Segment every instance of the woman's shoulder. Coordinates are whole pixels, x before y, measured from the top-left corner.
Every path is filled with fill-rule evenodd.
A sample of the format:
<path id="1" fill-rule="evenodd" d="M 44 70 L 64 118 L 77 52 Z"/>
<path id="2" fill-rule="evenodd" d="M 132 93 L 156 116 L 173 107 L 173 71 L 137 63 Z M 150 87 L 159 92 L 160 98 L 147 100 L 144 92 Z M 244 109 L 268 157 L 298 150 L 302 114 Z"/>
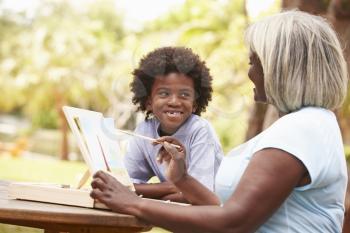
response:
<path id="1" fill-rule="evenodd" d="M 296 130 L 300 131 L 301 130 L 309 130 L 311 129 L 316 131 L 319 133 L 325 132 L 334 129 L 338 128 L 338 124 L 334 113 L 327 109 L 316 107 L 304 107 L 304 108 L 286 115 L 277 120 L 270 128 L 271 131 L 280 129 L 285 130 L 292 132 Z"/>
<path id="2" fill-rule="evenodd" d="M 326 109 L 314 107 L 307 107 L 286 115 L 282 117 L 278 120 L 262 133 L 256 142 L 254 149 L 255 152 L 265 148 L 277 148 L 288 152 L 298 157 L 300 155 L 304 156 L 314 154 L 316 158 L 321 152 L 325 157 L 342 147 L 342 142 L 340 130 L 335 115 L 332 111 Z"/>
<path id="3" fill-rule="evenodd" d="M 327 148 L 330 144 L 339 147 L 342 141 L 339 127 L 334 114 L 332 111 L 326 109 L 314 107 L 307 107 L 288 114 L 279 119 L 268 128 L 256 137 L 254 151 L 258 151 L 264 148 L 277 148 L 282 149 L 292 154 L 298 154 L 302 150 L 310 151 L 328 150 Z"/>
<path id="4" fill-rule="evenodd" d="M 323 121 L 326 120 L 331 120 L 331 121 L 336 119 L 335 116 L 334 112 L 328 109 L 323 108 L 319 107 L 303 107 L 303 108 L 285 115 L 286 116 L 281 117 L 281 119 L 291 120 L 303 118 L 305 122 L 306 121 L 315 121 L 315 119 L 319 119 Z"/>
<path id="5" fill-rule="evenodd" d="M 281 119 L 285 118 L 289 119 L 298 118 L 303 118 L 306 120 L 313 120 L 314 118 L 315 117 L 323 119 L 335 119 L 335 114 L 331 110 L 319 107 L 313 107 L 309 106 L 311 107 L 304 107 L 294 112 L 288 114 L 281 118 Z"/>

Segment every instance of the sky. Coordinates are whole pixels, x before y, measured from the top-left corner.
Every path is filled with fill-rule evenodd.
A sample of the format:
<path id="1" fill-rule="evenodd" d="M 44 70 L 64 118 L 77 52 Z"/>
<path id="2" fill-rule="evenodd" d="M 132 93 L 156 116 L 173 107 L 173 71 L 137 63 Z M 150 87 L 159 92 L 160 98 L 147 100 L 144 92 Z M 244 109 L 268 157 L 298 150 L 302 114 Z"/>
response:
<path id="1" fill-rule="evenodd" d="M 122 10 L 124 14 L 125 26 L 130 29 L 137 29 L 142 27 L 143 23 L 152 20 L 165 13 L 169 11 L 174 7 L 183 4 L 186 0 L 115 0 L 116 7 Z M 30 17 L 33 13 L 35 9 L 39 4 L 40 0 L 3 0 L 1 1 L 3 8 L 7 8 L 18 11 L 26 11 L 27 15 Z M 247 6 L 248 14 L 253 18 L 257 17 L 260 12 L 268 9 L 276 0 L 247 0 Z M 71 3 L 77 7 L 81 7 L 81 5 L 87 4 L 95 0 L 72 0 Z M 220 1 L 228 1 L 226 0 L 217 0 Z"/>
<path id="2" fill-rule="evenodd" d="M 248 13 L 250 17 L 254 18 L 258 16 L 260 12 L 268 10 L 271 5 L 275 2 L 277 1 L 275 0 L 246 0 L 246 5 Z"/>

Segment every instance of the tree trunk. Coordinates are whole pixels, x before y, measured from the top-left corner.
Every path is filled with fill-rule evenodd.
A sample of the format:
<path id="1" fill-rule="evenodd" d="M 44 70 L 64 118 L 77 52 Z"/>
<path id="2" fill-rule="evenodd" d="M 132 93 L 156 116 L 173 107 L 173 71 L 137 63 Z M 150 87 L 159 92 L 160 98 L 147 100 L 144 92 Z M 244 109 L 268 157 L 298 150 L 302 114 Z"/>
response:
<path id="1" fill-rule="evenodd" d="M 263 130 L 263 126 L 265 118 L 266 110 L 267 112 L 268 105 L 255 102 L 251 110 L 249 119 L 248 124 L 248 128 L 246 134 L 246 138 L 244 139 L 248 140 L 252 138 Z"/>
<path id="2" fill-rule="evenodd" d="M 59 118 L 59 127 L 62 134 L 61 144 L 60 157 L 61 160 L 68 160 L 69 147 L 68 140 L 68 127 L 62 108 L 64 104 L 64 98 L 61 92 L 60 91 L 56 91 L 55 93 L 56 101 L 56 111 L 58 112 Z"/>
<path id="3" fill-rule="evenodd" d="M 343 46 L 344 50 L 345 57 L 348 65 L 348 70 L 350 70 L 350 49 L 349 45 L 350 37 L 350 0 L 333 0 L 330 5 L 328 12 L 328 17 L 337 33 Z M 344 108 L 341 112 L 340 110 L 338 116 L 340 126 L 342 131 L 344 141 L 346 144 L 350 144 L 350 125 L 349 114 L 350 114 L 349 110 L 350 106 L 344 106 Z M 350 85 L 348 89 L 347 105 L 350 105 Z"/>
<path id="4" fill-rule="evenodd" d="M 298 9 L 312 14 L 321 15 L 329 19 L 338 35 L 342 44 L 344 49 L 344 54 L 350 71 L 350 48 L 349 44 L 350 38 L 350 0 L 334 0 L 330 1 L 318 0 L 282 0 L 282 9 Z M 349 91 L 347 101 L 342 110 L 339 111 L 337 115 L 345 144 L 350 144 L 350 122 L 349 118 L 350 110 L 350 89 Z M 264 124 L 264 122 L 272 122 L 276 119 L 269 119 L 270 116 L 251 115 L 248 123 L 253 123 L 253 125 L 249 125 L 246 137 L 247 139 L 254 136 L 254 132 L 257 134 L 266 127 L 262 125 L 256 125 L 259 124 Z M 252 114 L 264 114 L 254 105 Z"/>
<path id="5" fill-rule="evenodd" d="M 350 40 L 350 1 L 338 0 L 333 0 L 330 5 L 329 14 L 328 13 L 329 18 L 338 34 L 343 45 L 346 61 L 347 59 L 348 69 L 350 68 L 350 49 L 348 44 Z M 345 110 L 339 112 L 338 117 L 343 136 L 344 142 L 350 145 L 350 123 L 349 116 L 347 115 Z M 348 183 L 347 191 L 346 204 L 346 210 L 343 229 L 343 233 L 350 233 L 350 183 Z M 348 93 L 348 99 L 350 96 Z"/>
<path id="6" fill-rule="evenodd" d="M 282 8 L 285 9 L 300 9 L 298 10 L 309 12 L 309 13 L 318 15 L 321 14 L 325 14 L 327 11 L 329 3 L 328 1 L 318 0 L 283 0 L 282 3 Z"/>
<path id="7" fill-rule="evenodd" d="M 61 108 L 57 111 L 60 111 L 61 131 L 62 133 L 61 150 L 60 153 L 61 151 L 60 159 L 63 160 L 68 160 L 69 158 L 68 154 L 69 154 L 68 134 L 68 127 L 61 105 Z"/>

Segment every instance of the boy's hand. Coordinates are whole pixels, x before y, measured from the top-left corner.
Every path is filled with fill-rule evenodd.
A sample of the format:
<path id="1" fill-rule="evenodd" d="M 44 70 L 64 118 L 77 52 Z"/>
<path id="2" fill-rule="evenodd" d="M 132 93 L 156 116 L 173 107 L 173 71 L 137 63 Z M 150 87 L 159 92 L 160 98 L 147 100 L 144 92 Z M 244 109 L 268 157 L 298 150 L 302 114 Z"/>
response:
<path id="1" fill-rule="evenodd" d="M 172 137 L 162 137 L 158 139 L 157 139 L 156 143 L 162 144 L 163 146 L 160 150 L 157 158 L 158 162 L 162 164 L 165 161 L 168 165 L 166 173 L 166 176 L 168 180 L 175 184 L 180 180 L 186 175 L 187 175 L 186 162 L 185 158 L 186 156 L 185 149 L 184 147 L 179 141 Z M 180 147 L 178 148 L 177 148 L 171 144 L 177 145 Z"/>

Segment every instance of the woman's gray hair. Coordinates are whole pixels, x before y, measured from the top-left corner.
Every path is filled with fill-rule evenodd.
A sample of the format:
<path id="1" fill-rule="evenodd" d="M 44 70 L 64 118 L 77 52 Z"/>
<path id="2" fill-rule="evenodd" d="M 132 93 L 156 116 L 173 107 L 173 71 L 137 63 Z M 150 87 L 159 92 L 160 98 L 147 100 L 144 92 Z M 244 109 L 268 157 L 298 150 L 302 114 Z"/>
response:
<path id="1" fill-rule="evenodd" d="M 266 18 L 252 25 L 247 29 L 246 36 L 246 41 L 252 52 L 256 53 L 260 60 L 264 71 L 264 84 L 268 102 L 274 105 L 281 112 L 286 113 L 294 111 L 306 106 L 316 106 L 330 109 L 334 109 L 340 107 L 346 95 L 348 78 L 347 67 L 340 44 L 335 32 L 327 22 L 321 17 L 294 10 L 280 13 Z"/>

